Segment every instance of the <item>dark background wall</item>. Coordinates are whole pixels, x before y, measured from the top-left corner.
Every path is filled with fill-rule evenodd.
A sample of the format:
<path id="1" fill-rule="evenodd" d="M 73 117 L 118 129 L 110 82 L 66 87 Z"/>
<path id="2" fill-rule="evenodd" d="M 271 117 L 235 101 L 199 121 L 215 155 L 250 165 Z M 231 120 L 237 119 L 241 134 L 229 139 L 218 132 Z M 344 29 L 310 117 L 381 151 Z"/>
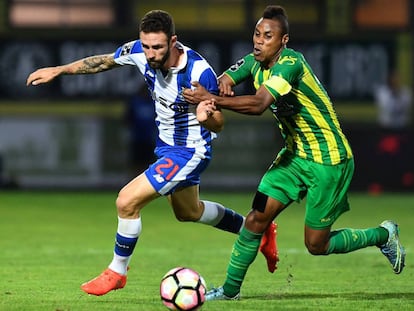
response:
<path id="1" fill-rule="evenodd" d="M 113 52 L 118 46 L 137 37 L 137 27 L 140 17 L 150 9 L 165 9 L 174 16 L 179 40 L 197 50 L 208 59 L 218 74 L 251 49 L 251 38 L 254 24 L 269 1 L 226 0 L 172 1 L 163 0 L 143 1 L 124 0 L 120 1 L 101 0 L 69 1 L 10 1 L 0 3 L 0 176 L 3 186 L 18 185 L 25 188 L 46 188 L 119 187 L 131 177 L 129 128 L 125 118 L 128 100 L 142 90 L 143 82 L 135 68 L 122 68 L 97 75 L 62 77 L 51 84 L 35 88 L 24 86 L 27 75 L 38 67 L 57 65 L 90 55 Z M 277 2 L 287 9 L 291 26 L 289 46 L 302 51 L 333 99 L 339 117 L 354 149 L 357 167 L 352 189 L 364 191 L 414 191 L 413 145 L 413 130 L 411 126 L 400 133 L 386 133 L 378 126 L 373 94 L 377 85 L 384 82 L 391 70 L 396 69 L 400 72 L 403 83 L 413 89 L 413 3 L 407 0 L 384 1 L 378 0 L 319 0 L 307 1 L 292 0 Z M 203 188 L 252 189 L 282 145 L 270 113 L 258 118 L 226 113 L 226 127 L 215 144 L 215 157 L 209 169 L 203 176 Z M 235 89 L 239 93 L 253 92 L 252 87 L 247 83 Z"/>

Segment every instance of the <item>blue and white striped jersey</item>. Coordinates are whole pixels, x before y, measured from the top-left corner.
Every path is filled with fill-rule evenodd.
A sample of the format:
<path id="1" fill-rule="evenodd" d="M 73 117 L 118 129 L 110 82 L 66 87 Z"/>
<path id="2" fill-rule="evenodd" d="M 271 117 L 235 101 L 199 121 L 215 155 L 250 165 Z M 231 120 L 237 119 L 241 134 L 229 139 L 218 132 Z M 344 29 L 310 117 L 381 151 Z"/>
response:
<path id="1" fill-rule="evenodd" d="M 196 118 L 196 106 L 188 103 L 184 99 L 181 93 L 183 88 L 191 88 L 191 81 L 197 81 L 202 85 L 211 93 L 218 94 L 217 76 L 212 68 L 203 57 L 193 50 L 178 42 L 176 46 L 184 51 L 184 59 L 178 67 L 172 67 L 166 72 L 159 69 L 155 70 L 150 67 L 147 62 L 139 39 L 125 44 L 117 49 L 114 56 L 115 62 L 121 65 L 133 65 L 137 66 L 144 77 L 155 105 L 156 119 L 159 134 L 157 146 L 166 144 L 172 146 L 180 146 L 192 148 L 210 145 L 212 139 L 216 137 L 215 133 L 211 132 L 200 125 Z"/>

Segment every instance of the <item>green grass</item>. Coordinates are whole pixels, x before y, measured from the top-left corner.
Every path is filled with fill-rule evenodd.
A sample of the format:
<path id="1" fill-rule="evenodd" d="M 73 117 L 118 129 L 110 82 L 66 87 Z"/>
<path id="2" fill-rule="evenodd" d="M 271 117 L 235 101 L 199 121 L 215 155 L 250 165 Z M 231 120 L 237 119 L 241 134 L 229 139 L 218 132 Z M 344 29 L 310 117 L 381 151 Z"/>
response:
<path id="1" fill-rule="evenodd" d="M 102 297 L 88 296 L 79 289 L 80 284 L 99 274 L 111 261 L 116 223 L 116 212 L 114 204 L 117 192 L 1 192 L 0 194 L 0 310 L 10 311 L 33 310 L 51 311 L 138 310 L 167 310 L 160 302 L 158 291 L 161 276 L 172 267 L 184 265 L 194 268 L 204 276 L 208 285 L 219 285 L 223 282 L 231 248 L 235 239 L 234 235 L 191 223 L 178 223 L 174 218 L 164 199 L 157 200 L 143 210 L 143 231 L 133 257 L 127 286 L 122 290 L 112 292 Z M 407 265 L 402 275 L 394 275 L 387 261 L 376 248 L 369 248 L 349 254 L 318 257 L 308 255 L 303 244 L 303 230 L 304 204 L 293 205 L 278 218 L 278 241 L 281 260 L 278 270 L 273 274 L 267 272 L 264 258 L 260 253 L 248 273 L 242 289 L 242 300 L 237 302 L 219 301 L 205 303 L 203 311 L 220 310 L 414 310 L 414 288 L 413 265 L 410 259 L 413 250 L 414 236 L 413 215 L 414 195 L 386 194 L 374 197 L 353 193 L 350 198 L 352 207 L 337 223 L 335 227 L 366 227 L 378 225 L 384 219 L 391 218 L 400 223 L 402 240 L 407 250 Z M 205 193 L 202 198 L 218 201 L 244 214 L 249 210 L 252 193 L 242 194 Z"/>

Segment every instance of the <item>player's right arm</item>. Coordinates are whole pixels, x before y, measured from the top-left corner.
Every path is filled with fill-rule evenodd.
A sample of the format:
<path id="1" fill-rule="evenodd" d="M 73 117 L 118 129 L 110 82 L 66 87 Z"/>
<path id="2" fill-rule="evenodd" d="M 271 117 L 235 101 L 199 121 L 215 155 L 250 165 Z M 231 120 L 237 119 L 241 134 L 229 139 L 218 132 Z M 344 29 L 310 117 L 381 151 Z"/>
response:
<path id="1" fill-rule="evenodd" d="M 36 85 L 49 82 L 61 75 L 87 74 L 91 74 L 109 70 L 115 67 L 119 66 L 114 59 L 114 54 L 105 54 L 101 55 L 97 55 L 84 58 L 73 62 L 68 64 L 53 67 L 49 67 L 41 68 L 35 71 L 28 76 L 26 84 L 29 85 Z"/>

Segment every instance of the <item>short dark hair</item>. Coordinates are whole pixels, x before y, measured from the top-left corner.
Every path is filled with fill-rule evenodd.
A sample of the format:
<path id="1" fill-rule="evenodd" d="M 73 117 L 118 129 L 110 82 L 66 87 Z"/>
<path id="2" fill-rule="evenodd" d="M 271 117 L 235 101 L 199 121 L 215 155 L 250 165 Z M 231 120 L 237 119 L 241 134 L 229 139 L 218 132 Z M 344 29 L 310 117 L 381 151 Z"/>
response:
<path id="1" fill-rule="evenodd" d="M 289 28 L 288 17 L 285 10 L 282 6 L 274 5 L 270 5 L 265 8 L 265 9 L 262 16 L 264 19 L 271 19 L 279 21 L 282 31 L 282 35 L 287 34 L 289 34 Z"/>
<path id="2" fill-rule="evenodd" d="M 145 14 L 141 21 L 139 29 L 140 32 L 148 33 L 155 32 L 162 32 L 166 34 L 169 40 L 175 33 L 175 27 L 174 22 L 172 16 L 168 12 L 161 10 L 152 10 Z"/>

